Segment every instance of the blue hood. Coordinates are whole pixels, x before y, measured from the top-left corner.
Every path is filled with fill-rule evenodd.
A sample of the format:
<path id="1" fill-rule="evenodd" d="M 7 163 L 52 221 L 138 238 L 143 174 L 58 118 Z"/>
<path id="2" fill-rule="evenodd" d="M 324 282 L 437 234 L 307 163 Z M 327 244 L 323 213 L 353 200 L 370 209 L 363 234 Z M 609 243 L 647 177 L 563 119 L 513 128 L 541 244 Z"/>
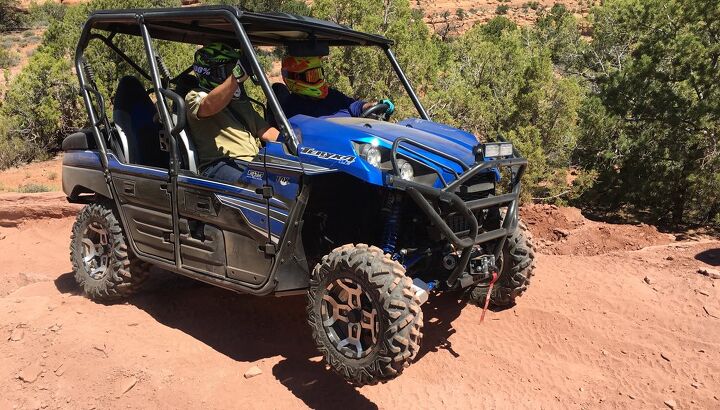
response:
<path id="1" fill-rule="evenodd" d="M 403 137 L 441 151 L 471 167 L 475 162 L 473 149 L 478 143 L 477 139 L 471 134 L 455 128 L 419 119 L 406 119 L 396 124 L 387 122 L 358 118 L 318 118 L 299 115 L 290 118 L 290 123 L 300 134 L 300 158 L 303 163 L 315 165 L 347 172 L 372 183 L 382 184 L 382 177 L 378 170 L 359 158 L 351 142 L 368 142 L 375 139 L 379 142 L 388 149 L 396 139 Z M 423 152 L 427 156 L 439 161 L 460 173 L 464 171 L 454 162 Z"/>

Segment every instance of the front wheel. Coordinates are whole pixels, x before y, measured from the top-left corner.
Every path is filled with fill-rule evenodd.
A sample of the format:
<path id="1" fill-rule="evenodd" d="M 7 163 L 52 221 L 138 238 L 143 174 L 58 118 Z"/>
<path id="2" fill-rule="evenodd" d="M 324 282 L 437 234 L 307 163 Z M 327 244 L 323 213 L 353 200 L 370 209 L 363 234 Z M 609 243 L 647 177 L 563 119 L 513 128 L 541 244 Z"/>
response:
<path id="1" fill-rule="evenodd" d="M 377 384 L 397 377 L 412 361 L 419 349 L 423 319 L 419 301 L 412 290 L 412 280 L 405 275 L 405 269 L 378 248 L 362 244 L 349 244 L 336 249 L 324 257 L 314 268 L 308 295 L 308 319 L 317 348 L 323 355 L 326 361 L 333 369 L 355 385 Z"/>
<path id="2" fill-rule="evenodd" d="M 526 290 L 530 283 L 530 279 L 533 274 L 535 253 L 531 234 L 524 222 L 518 221 L 517 229 L 509 236 L 505 242 L 500 262 L 500 275 L 492 290 L 490 297 L 491 304 L 496 307 L 508 307 L 514 305 L 516 299 Z M 473 287 L 467 291 L 470 302 L 479 306 L 484 306 L 488 289 L 487 285 L 481 284 Z"/>

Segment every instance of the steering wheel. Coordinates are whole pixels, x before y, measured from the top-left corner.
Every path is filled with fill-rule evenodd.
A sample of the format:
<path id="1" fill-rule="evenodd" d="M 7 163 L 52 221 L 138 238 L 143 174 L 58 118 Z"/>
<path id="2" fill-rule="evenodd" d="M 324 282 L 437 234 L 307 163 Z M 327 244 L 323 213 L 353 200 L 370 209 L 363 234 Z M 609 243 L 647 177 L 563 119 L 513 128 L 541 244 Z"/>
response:
<path id="1" fill-rule="evenodd" d="M 391 107 L 387 103 L 379 102 L 361 113 L 360 117 L 365 118 L 372 118 L 377 119 L 383 121 L 387 121 L 391 115 L 386 112 Z"/>

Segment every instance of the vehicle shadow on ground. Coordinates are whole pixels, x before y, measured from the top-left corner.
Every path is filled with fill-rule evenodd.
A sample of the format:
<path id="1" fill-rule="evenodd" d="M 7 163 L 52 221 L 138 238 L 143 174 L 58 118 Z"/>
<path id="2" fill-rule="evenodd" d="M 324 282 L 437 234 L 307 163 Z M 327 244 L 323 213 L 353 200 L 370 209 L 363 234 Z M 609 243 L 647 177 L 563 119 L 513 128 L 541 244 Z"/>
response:
<path id="1" fill-rule="evenodd" d="M 161 324 L 180 330 L 236 361 L 253 362 L 277 356 L 285 357 L 272 368 L 272 375 L 308 406 L 317 409 L 345 407 L 355 409 L 374 409 L 378 406 L 326 367 L 314 345 L 310 328 L 306 323 L 305 296 L 276 298 L 241 295 L 171 274 L 160 275 L 152 278 L 141 293 L 130 299 L 129 303 L 145 311 Z M 458 300 L 456 293 L 445 293 L 432 298 L 424 306 L 424 338 L 416 362 L 427 354 L 444 348 L 457 357 L 448 338 L 456 331 L 451 325 L 466 304 Z M 63 293 L 79 293 L 72 274 L 68 273 L 55 280 L 56 288 Z"/>
<path id="2" fill-rule="evenodd" d="M 715 248 L 713 249 L 708 249 L 695 255 L 695 259 L 712 266 L 720 266 L 720 248 Z"/>
<path id="3" fill-rule="evenodd" d="M 459 357 L 459 354 L 453 350 L 452 345 L 449 339 L 456 331 L 452 324 L 454 320 L 458 318 L 462 310 L 467 304 L 458 298 L 458 294 L 454 292 L 445 292 L 440 294 L 434 295 L 422 306 L 424 318 L 423 338 L 420 350 L 414 361 L 420 361 L 426 354 L 442 350 L 446 350 L 455 357 Z"/>

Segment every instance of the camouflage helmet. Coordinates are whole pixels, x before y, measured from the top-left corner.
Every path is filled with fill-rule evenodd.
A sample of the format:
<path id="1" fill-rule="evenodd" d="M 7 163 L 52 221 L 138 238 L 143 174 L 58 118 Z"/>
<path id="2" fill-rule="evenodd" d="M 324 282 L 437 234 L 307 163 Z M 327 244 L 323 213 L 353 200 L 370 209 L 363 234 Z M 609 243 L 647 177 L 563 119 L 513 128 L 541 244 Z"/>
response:
<path id="1" fill-rule="evenodd" d="M 237 50 L 226 44 L 217 42 L 211 43 L 197 50 L 194 57 L 193 69 L 199 81 L 199 85 L 203 88 L 211 90 L 226 80 L 232 73 L 234 67 L 242 55 Z"/>

